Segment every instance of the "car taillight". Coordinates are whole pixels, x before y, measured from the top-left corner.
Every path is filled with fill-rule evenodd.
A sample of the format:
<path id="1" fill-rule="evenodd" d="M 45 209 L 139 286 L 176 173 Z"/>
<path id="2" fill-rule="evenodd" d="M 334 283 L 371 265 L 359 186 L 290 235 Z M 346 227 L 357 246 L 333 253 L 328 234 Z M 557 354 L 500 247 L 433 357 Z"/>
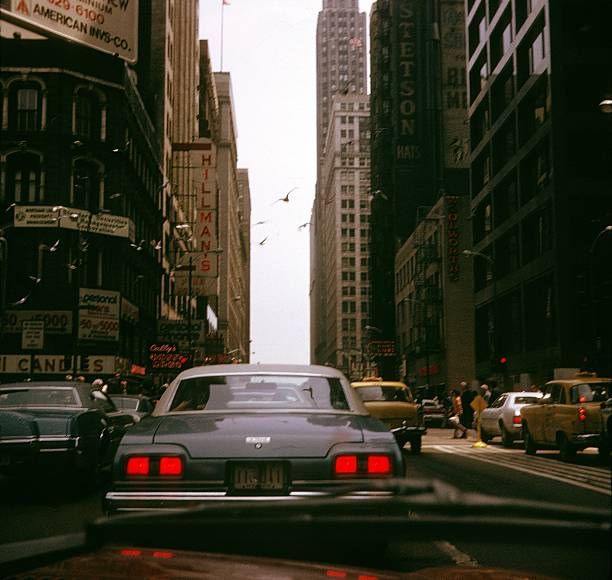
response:
<path id="1" fill-rule="evenodd" d="M 166 476 L 178 476 L 182 475 L 183 471 L 183 463 L 181 457 L 172 456 L 167 457 L 161 457 L 159 464 L 159 475 Z"/>
<path id="2" fill-rule="evenodd" d="M 357 472 L 357 455 L 342 455 L 337 457 L 336 457 L 334 466 L 335 474 L 339 475 L 356 474 Z"/>
<path id="3" fill-rule="evenodd" d="M 581 421 L 586 421 L 587 417 L 586 410 L 584 407 L 580 407 L 578 413 L 578 419 Z"/>
<path id="4" fill-rule="evenodd" d="M 144 476 L 149 475 L 150 471 L 150 461 L 149 457 L 132 456 L 128 458 L 126 466 L 126 474 L 130 476 Z"/>
<path id="5" fill-rule="evenodd" d="M 520 412 L 518 412 L 514 414 L 513 419 L 513 424 L 516 425 L 521 425 L 521 417 Z"/>
<path id="6" fill-rule="evenodd" d="M 370 474 L 390 474 L 392 469 L 391 461 L 389 457 L 385 455 L 370 455 L 367 459 L 367 472 Z"/>

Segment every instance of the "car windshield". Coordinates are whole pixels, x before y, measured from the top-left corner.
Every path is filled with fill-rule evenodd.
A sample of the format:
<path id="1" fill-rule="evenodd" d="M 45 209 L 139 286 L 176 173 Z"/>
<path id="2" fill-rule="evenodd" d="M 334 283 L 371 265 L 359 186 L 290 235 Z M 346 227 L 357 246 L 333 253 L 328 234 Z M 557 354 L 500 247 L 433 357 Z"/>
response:
<path id="1" fill-rule="evenodd" d="M 0 408 L 5 407 L 17 407 L 32 406 L 36 407 L 67 406 L 80 406 L 74 390 L 70 387 L 38 387 L 34 388 L 20 388 L 0 390 Z"/>
<path id="2" fill-rule="evenodd" d="M 283 375 L 234 375 L 193 377 L 184 379 L 180 382 L 170 405 L 170 411 L 195 411 L 282 410 L 286 409 L 307 411 L 336 410 L 346 411 L 350 408 L 339 379 L 313 376 Z"/>
<path id="3" fill-rule="evenodd" d="M 360 387 L 356 390 L 364 402 L 383 401 L 402 402 L 409 402 L 409 398 L 407 389 L 399 387 L 385 386 L 371 386 L 367 387 Z"/>
<path id="4" fill-rule="evenodd" d="M 111 398 L 115 405 L 118 409 L 127 410 L 137 410 L 139 401 L 138 399 L 128 397 L 112 396 Z"/>

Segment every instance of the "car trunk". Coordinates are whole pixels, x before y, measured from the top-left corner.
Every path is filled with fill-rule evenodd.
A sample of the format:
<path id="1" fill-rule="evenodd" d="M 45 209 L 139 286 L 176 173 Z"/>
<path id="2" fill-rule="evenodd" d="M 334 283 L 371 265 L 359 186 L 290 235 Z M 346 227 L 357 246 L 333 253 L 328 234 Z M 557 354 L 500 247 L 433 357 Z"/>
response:
<path id="1" fill-rule="evenodd" d="M 165 417 L 160 423 L 154 437 L 154 444 L 177 444 L 185 447 L 192 458 L 252 458 L 273 457 L 278 459 L 295 457 L 299 450 L 299 457 L 324 457 L 335 444 L 351 442 L 358 443 L 363 442 L 363 435 L 357 418 L 350 415 L 320 414 L 300 415 L 296 414 L 254 413 L 236 415 L 196 414 L 185 414 Z"/>
<path id="2" fill-rule="evenodd" d="M 23 411 L 30 421 L 35 421 L 37 427 L 38 435 L 43 436 L 55 436 L 68 435 L 70 432 L 70 423 L 73 416 L 83 410 L 81 409 L 72 410 L 42 409 L 29 408 Z"/>

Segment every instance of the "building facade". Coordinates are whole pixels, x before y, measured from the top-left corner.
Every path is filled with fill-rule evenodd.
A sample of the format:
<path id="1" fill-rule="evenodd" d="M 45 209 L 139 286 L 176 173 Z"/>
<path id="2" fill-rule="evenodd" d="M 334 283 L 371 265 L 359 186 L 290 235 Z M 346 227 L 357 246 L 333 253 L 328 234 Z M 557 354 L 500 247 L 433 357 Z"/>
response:
<path id="1" fill-rule="evenodd" d="M 612 8 L 609 2 L 495 1 L 468 0 L 467 33 L 471 153 L 470 192 L 474 244 L 476 347 L 477 370 L 485 375 L 506 358 L 504 372 L 511 382 L 543 382 L 564 368 L 588 368 L 609 376 L 612 371 L 612 241 L 607 227 L 612 223 L 612 177 L 609 154 L 612 137 L 612 119 L 598 108 L 599 101 L 612 90 L 611 68 L 612 42 L 608 30 Z"/>
<path id="2" fill-rule="evenodd" d="M 0 83 L 2 97 L 0 210 L 2 214 L 0 266 L 1 289 L 0 366 L 1 380 L 54 377 L 77 373 L 92 378 L 119 372 L 142 372 L 148 363 L 148 344 L 156 340 L 156 322 L 160 315 L 161 273 L 159 246 L 162 234 L 163 210 L 159 193 L 164 178 L 154 123 L 142 101 L 135 71 L 114 56 L 43 34 L 6 16 L 2 23 Z M 150 23 L 150 13 L 141 17 Z"/>
<path id="3" fill-rule="evenodd" d="M 316 43 L 317 61 L 317 185 L 310 223 L 311 271 L 310 295 L 311 359 L 313 363 L 331 364 L 357 379 L 363 372 L 367 337 L 363 328 L 368 325 L 370 293 L 369 284 L 369 106 L 366 94 L 366 13 L 360 13 L 357 0 L 325 0 L 318 17 Z"/>
<path id="4" fill-rule="evenodd" d="M 397 339 L 394 269 L 397 250 L 413 233 L 420 217 L 424 216 L 443 196 L 466 196 L 468 191 L 468 154 L 467 105 L 465 76 L 464 7 L 462 0 L 439 0 L 428 2 L 412 0 L 377 0 L 372 9 L 370 36 L 371 40 L 371 105 L 372 151 L 371 177 L 372 201 L 371 275 L 372 287 L 372 325 L 381 330 L 381 338 L 391 342 Z M 380 364 L 382 374 L 391 378 L 398 377 L 401 352 L 395 357 L 386 357 Z"/>

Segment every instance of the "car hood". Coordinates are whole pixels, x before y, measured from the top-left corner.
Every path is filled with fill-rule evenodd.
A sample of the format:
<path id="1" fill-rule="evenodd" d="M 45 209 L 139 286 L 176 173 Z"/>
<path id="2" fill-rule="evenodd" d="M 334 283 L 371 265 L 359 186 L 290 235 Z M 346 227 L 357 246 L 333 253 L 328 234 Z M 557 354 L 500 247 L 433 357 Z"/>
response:
<path id="1" fill-rule="evenodd" d="M 185 447 L 191 457 L 197 458 L 260 457 L 263 449 L 266 454 L 279 458 L 300 456 L 305 457 L 321 457 L 327 455 L 332 446 L 339 443 L 360 443 L 364 440 L 359 416 L 347 414 L 301 414 L 253 413 L 231 415 L 186 413 L 163 417 L 152 439 L 155 444 L 177 444 Z"/>

